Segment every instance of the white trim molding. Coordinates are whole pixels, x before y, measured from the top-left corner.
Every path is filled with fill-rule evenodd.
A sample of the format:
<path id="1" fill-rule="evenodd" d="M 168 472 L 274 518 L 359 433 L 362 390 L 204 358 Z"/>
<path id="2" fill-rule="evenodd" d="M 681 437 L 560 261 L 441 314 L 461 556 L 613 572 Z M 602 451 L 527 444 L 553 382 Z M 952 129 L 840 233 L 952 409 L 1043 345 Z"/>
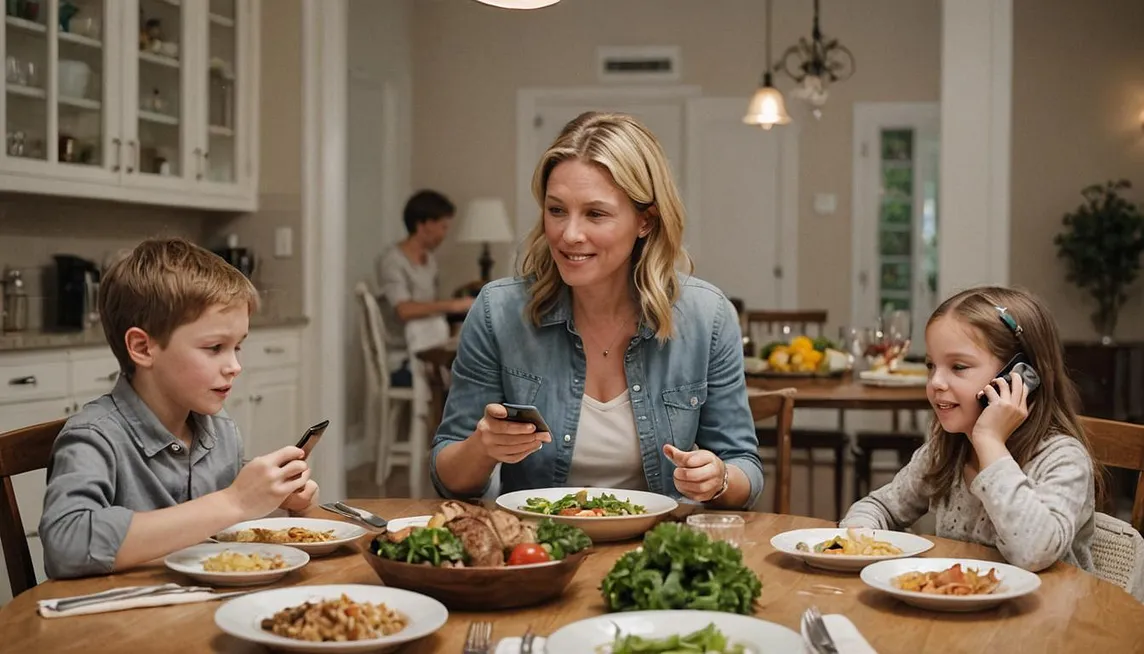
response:
<path id="1" fill-rule="evenodd" d="M 315 454 L 313 474 L 328 499 L 346 497 L 345 450 L 347 433 L 343 321 L 347 313 L 348 288 L 345 281 L 346 223 L 346 164 L 348 3 L 344 0 L 303 0 L 303 237 L 304 313 L 311 318 L 304 335 L 302 370 L 302 400 L 307 414 L 331 420 L 326 445 Z"/>
<path id="2" fill-rule="evenodd" d="M 1007 284 L 1009 280 L 1010 224 L 1010 165 L 1013 17 L 1012 0 L 944 0 L 942 22 L 941 136 L 939 214 L 939 298 L 945 298 L 962 289 L 979 284 Z"/>

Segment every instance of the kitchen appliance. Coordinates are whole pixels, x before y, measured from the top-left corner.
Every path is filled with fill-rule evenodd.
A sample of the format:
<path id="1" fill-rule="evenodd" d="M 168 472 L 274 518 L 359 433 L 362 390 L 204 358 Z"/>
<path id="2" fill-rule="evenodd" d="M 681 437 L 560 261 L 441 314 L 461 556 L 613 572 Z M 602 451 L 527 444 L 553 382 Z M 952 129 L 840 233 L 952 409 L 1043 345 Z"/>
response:
<path id="1" fill-rule="evenodd" d="M 256 266 L 256 258 L 251 248 L 239 247 L 238 242 L 238 238 L 236 234 L 232 234 L 227 237 L 227 244 L 225 248 L 213 252 L 222 258 L 228 263 L 239 270 L 246 278 L 251 279 Z"/>
<path id="2" fill-rule="evenodd" d="M 54 255 L 57 271 L 56 287 L 57 309 L 57 326 L 64 329 L 86 329 L 98 322 L 98 290 L 101 271 L 95 262 L 77 256 L 60 254 Z"/>
<path id="3" fill-rule="evenodd" d="M 20 270 L 13 269 L 8 271 L 3 283 L 3 292 L 0 296 L 0 315 L 2 319 L 0 326 L 3 332 L 18 332 L 26 330 L 28 326 L 28 298 Z"/>

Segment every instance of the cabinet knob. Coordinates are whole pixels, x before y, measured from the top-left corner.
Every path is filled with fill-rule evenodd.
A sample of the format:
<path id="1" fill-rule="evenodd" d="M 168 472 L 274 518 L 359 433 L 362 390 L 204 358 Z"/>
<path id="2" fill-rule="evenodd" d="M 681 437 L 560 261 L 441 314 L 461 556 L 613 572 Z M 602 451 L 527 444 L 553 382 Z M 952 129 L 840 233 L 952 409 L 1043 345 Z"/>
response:
<path id="1" fill-rule="evenodd" d="M 34 386 L 38 383 L 35 376 L 29 375 L 29 376 L 13 378 L 9 381 L 9 385 L 14 386 Z"/>
<path id="2" fill-rule="evenodd" d="M 119 371 L 115 371 L 102 378 L 97 379 L 97 381 L 108 381 L 113 382 L 117 381 L 119 375 Z"/>
<path id="3" fill-rule="evenodd" d="M 265 346 L 264 349 L 264 353 L 269 354 L 285 354 L 285 348 L 280 346 Z"/>
<path id="4" fill-rule="evenodd" d="M 255 395 L 250 399 L 255 403 L 259 403 L 263 400 L 263 396 L 259 395 Z"/>
<path id="5" fill-rule="evenodd" d="M 64 411 L 65 415 L 70 415 L 72 412 L 72 407 L 70 406 L 65 406 L 65 410 Z"/>

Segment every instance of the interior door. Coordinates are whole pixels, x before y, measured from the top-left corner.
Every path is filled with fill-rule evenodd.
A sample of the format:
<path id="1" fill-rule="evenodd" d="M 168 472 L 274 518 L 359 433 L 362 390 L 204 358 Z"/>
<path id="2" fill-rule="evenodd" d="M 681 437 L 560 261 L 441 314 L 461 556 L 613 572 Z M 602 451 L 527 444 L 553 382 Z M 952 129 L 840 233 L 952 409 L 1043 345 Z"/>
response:
<path id="1" fill-rule="evenodd" d="M 745 103 L 743 98 L 694 98 L 687 103 L 687 191 L 685 198 L 688 214 L 685 240 L 696 263 L 696 275 L 720 287 L 728 296 L 742 298 L 749 309 L 768 309 L 795 306 L 797 260 L 797 132 L 792 125 L 765 131 L 742 124 Z"/>

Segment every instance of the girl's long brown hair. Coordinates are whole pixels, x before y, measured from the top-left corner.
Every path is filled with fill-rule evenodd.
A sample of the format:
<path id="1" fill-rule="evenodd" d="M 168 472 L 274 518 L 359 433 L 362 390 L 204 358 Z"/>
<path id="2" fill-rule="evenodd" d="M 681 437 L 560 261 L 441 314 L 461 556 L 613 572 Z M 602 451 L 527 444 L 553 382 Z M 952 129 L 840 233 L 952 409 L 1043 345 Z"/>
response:
<path id="1" fill-rule="evenodd" d="M 1023 467 L 1032 457 L 1041 441 L 1051 435 L 1066 434 L 1076 438 L 1088 452 L 1093 462 L 1094 482 L 1098 506 L 1104 491 L 1103 467 L 1091 456 L 1091 448 L 1076 415 L 1080 405 L 1079 393 L 1064 367 L 1063 349 L 1055 323 L 1039 299 L 1023 289 L 1000 287 L 978 287 L 963 291 L 946 300 L 934 312 L 927 323 L 927 328 L 939 319 L 951 317 L 970 327 L 982 339 L 979 343 L 1004 363 L 1022 350 L 1040 376 L 1041 386 L 1028 397 L 1028 417 L 1007 440 L 1006 445 L 1017 464 Z M 942 502 L 947 500 L 953 486 L 959 478 L 972 446 L 966 435 L 947 433 L 935 418 L 931 425 L 929 463 L 924 479 L 933 499 Z M 1020 339 L 1000 318 L 999 306 L 1005 308 L 1023 330 Z"/>

